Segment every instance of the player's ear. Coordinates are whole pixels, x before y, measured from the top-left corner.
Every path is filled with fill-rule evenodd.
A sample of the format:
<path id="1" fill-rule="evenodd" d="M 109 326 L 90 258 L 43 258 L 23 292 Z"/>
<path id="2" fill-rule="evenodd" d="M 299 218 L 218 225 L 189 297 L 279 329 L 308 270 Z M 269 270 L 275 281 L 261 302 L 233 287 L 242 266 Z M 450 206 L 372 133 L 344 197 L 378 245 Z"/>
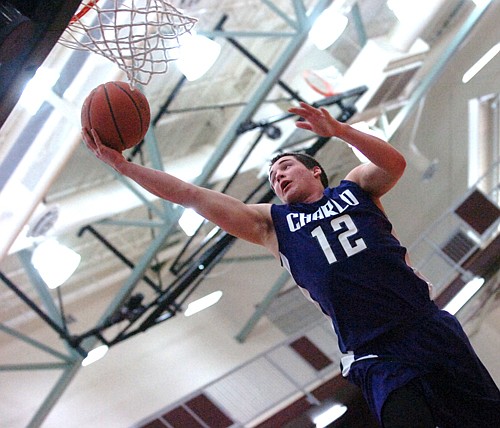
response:
<path id="1" fill-rule="evenodd" d="M 313 174 L 315 178 L 319 178 L 321 176 L 322 172 L 321 168 L 318 166 L 314 166 L 312 170 L 313 170 Z"/>

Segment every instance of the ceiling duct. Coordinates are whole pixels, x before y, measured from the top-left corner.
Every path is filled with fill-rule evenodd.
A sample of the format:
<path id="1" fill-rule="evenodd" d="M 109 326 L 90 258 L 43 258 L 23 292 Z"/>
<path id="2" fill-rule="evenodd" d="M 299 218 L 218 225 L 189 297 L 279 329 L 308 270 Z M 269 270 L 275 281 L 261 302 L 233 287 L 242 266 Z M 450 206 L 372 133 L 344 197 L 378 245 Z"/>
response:
<path id="1" fill-rule="evenodd" d="M 427 45 L 422 42 L 415 43 L 408 53 L 402 53 L 383 39 L 369 39 L 351 66 L 346 72 L 340 84 L 340 91 L 365 84 L 368 89 L 355 105 L 358 111 L 356 118 L 360 120 L 365 120 L 377 117 L 389 110 L 398 106 L 405 100 L 411 89 L 409 85 L 423 63 L 423 59 L 428 49 Z"/>
<path id="2" fill-rule="evenodd" d="M 398 17 L 400 21 L 389 35 L 379 38 L 369 39 L 363 47 L 361 51 L 345 74 L 340 84 L 339 92 L 349 88 L 366 85 L 368 90 L 356 105 L 358 112 L 357 119 L 366 120 L 376 117 L 398 108 L 407 100 L 413 89 L 412 83 L 417 83 L 415 76 L 421 68 L 425 58 L 430 50 L 431 36 L 429 36 L 429 27 L 435 29 L 438 25 L 438 33 L 449 27 L 450 23 L 455 20 L 461 8 L 463 2 L 458 0 L 437 0 L 427 4 L 423 9 L 421 4 L 414 11 L 406 10 L 406 15 Z M 405 5 L 406 9 L 411 9 L 410 5 Z"/>

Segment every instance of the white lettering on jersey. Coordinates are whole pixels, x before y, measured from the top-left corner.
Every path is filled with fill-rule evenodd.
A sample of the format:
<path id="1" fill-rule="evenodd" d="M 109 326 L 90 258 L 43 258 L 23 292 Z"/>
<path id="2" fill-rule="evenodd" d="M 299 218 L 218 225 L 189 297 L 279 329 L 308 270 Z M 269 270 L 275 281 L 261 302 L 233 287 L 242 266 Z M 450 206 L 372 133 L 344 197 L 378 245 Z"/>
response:
<path id="1" fill-rule="evenodd" d="M 340 199 L 345 203 L 343 205 L 335 200 L 330 199 L 315 212 L 307 214 L 305 213 L 290 213 L 286 216 L 289 229 L 292 232 L 297 231 L 307 224 L 313 221 L 336 216 L 342 213 L 351 206 L 359 205 L 359 202 L 351 190 L 347 189 L 339 195 Z"/>

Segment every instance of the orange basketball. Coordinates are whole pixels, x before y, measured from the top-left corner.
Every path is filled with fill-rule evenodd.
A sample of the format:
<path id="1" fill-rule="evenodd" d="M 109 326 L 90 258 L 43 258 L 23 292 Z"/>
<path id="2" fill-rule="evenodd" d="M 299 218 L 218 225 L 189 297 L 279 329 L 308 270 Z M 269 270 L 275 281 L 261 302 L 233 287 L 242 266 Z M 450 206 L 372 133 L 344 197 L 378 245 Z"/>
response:
<path id="1" fill-rule="evenodd" d="M 151 117 L 149 104 L 145 96 L 137 89 L 131 87 L 128 83 L 119 81 L 111 81 L 98 86 L 88 95 L 83 104 L 81 112 L 81 119 L 82 127 L 89 129 L 95 129 L 104 144 L 121 152 L 126 149 L 130 148 L 142 141 L 148 129 Z"/>

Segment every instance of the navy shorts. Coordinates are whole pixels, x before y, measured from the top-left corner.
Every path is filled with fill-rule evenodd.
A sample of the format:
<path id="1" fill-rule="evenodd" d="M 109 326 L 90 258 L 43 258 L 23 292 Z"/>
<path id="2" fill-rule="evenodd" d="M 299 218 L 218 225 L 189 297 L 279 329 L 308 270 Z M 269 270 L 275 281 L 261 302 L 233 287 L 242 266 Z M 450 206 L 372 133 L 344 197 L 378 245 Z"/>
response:
<path id="1" fill-rule="evenodd" d="M 379 357 L 354 361 L 348 375 L 349 380 L 360 387 L 372 411 L 381 423 L 382 409 L 390 393 L 413 380 L 417 383 L 430 407 L 437 426 L 441 428 L 500 428 L 500 391 L 488 372 L 475 353 L 464 331 L 455 317 L 444 311 L 438 311 L 432 315 L 422 319 L 417 323 L 386 334 L 381 338 L 369 343 L 362 349 L 355 352 L 356 357 L 373 354 Z"/>

